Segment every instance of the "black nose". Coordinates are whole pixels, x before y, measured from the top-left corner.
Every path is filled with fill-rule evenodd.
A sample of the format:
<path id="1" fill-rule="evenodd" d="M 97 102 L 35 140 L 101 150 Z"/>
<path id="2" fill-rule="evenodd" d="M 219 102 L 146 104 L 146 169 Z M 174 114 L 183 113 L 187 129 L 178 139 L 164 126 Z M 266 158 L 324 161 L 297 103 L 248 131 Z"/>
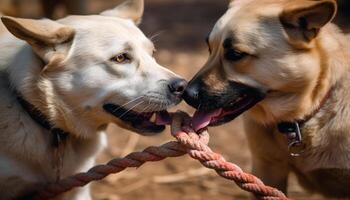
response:
<path id="1" fill-rule="evenodd" d="M 199 89 L 198 85 L 192 85 L 191 83 L 191 85 L 187 87 L 183 95 L 183 99 L 191 106 L 195 108 L 198 108 L 199 104 Z"/>
<path id="2" fill-rule="evenodd" d="M 187 81 L 183 79 L 177 78 L 179 79 L 175 79 L 171 80 L 168 86 L 171 93 L 175 95 L 180 96 L 184 93 L 185 90 L 187 85 Z"/>

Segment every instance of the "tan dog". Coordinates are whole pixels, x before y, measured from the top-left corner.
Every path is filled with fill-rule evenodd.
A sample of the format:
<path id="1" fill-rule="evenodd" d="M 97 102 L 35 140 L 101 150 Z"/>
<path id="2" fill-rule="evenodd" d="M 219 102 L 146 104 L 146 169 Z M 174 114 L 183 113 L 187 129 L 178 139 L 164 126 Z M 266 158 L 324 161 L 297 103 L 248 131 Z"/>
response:
<path id="1" fill-rule="evenodd" d="M 349 42 L 342 32 L 333 24 L 329 23 L 335 15 L 337 7 L 336 2 L 332 0 L 237 0 L 232 2 L 228 11 L 216 24 L 208 39 L 210 54 L 208 62 L 190 83 L 184 95 L 187 103 L 200 110 L 195 114 L 193 125 L 197 130 L 209 125 L 218 125 L 229 121 L 246 111 L 244 118 L 253 158 L 253 172 L 267 184 L 287 192 L 287 180 L 289 172 L 295 172 L 301 184 L 311 191 L 316 191 L 328 196 L 350 198 L 350 99 L 349 89 L 350 85 L 350 59 Z M 299 142 L 297 125 L 300 125 L 303 144 Z M 302 154 L 298 157 L 291 157 L 292 152 Z M 288 133 L 289 140 L 281 132 Z"/>
<path id="2" fill-rule="evenodd" d="M 8 17 L 2 17 L 3 23 L 16 38 L 9 34 L 0 38 L 1 47 L 0 52 L 0 111 L 0 199 L 5 200 L 18 198 L 35 189 L 36 185 L 53 182 L 60 177 L 66 177 L 78 172 L 85 171 L 94 165 L 96 155 L 106 143 L 103 132 L 109 123 L 114 123 L 144 135 L 152 135 L 166 128 L 155 121 L 165 120 L 166 109 L 180 102 L 182 93 L 186 85 L 186 81 L 159 65 L 153 57 L 154 47 L 152 43 L 134 24 L 140 21 L 143 11 L 143 0 L 129 0 L 123 4 L 112 10 L 105 11 L 99 15 L 87 16 L 71 16 L 57 21 L 24 19 Z M 90 199 L 89 189 L 86 187 L 58 197 L 57 199 L 77 199 L 86 200 Z M 151 117 L 156 114 L 158 118 Z"/>

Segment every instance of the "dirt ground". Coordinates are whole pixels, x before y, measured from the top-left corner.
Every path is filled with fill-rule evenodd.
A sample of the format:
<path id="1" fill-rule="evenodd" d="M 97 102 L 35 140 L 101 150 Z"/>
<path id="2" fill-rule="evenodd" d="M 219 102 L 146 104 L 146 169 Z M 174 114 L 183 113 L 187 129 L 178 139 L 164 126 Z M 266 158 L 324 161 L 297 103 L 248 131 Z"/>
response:
<path id="1" fill-rule="evenodd" d="M 209 199 L 232 200 L 244 200 L 249 198 L 249 194 L 241 190 L 232 182 L 220 178 L 212 171 L 202 168 L 198 162 L 188 157 L 173 158 L 154 163 L 148 163 L 138 169 L 130 169 L 119 174 L 110 176 L 103 180 L 92 184 L 92 194 L 95 200 L 164 200 L 205 200 Z M 157 48 L 156 57 L 161 64 L 189 79 L 198 71 L 205 62 L 208 55 L 208 51 L 204 41 L 215 22 L 225 11 L 227 7 L 227 0 L 146 0 L 146 7 L 144 19 L 141 28 L 154 42 Z M 210 146 L 215 151 L 223 154 L 226 159 L 235 163 L 246 171 L 250 171 L 251 158 L 241 123 L 239 119 L 227 125 L 210 129 L 211 137 Z M 111 125 L 108 132 L 108 146 L 99 157 L 97 163 L 103 163 L 113 158 L 120 157 L 134 151 L 139 151 L 151 145 L 160 145 L 172 139 L 168 130 L 156 137 L 143 137 Z M 308 194 L 300 188 L 292 175 L 288 189 L 290 198 L 304 200 L 314 200 L 323 199 L 319 196 Z M 89 10 L 95 13 L 106 8 L 112 8 L 119 0 L 89 0 Z M 40 13 L 38 6 L 31 5 L 24 10 L 28 13 Z M 190 113 L 194 111 L 183 103 L 178 107 Z M 338 20 L 343 24 L 349 21 L 342 19 Z M 34 1 L 30 0 L 26 3 Z"/>

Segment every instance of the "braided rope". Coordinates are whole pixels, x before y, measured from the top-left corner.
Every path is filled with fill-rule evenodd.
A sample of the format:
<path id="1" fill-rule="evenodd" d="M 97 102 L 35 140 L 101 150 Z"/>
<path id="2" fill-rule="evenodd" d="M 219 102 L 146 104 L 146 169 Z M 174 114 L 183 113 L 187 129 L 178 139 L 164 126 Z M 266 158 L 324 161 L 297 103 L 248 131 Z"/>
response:
<path id="1" fill-rule="evenodd" d="M 187 148 L 187 153 L 193 158 L 201 162 L 204 167 L 215 170 L 217 174 L 226 179 L 233 180 L 240 188 L 244 190 L 252 193 L 260 199 L 267 200 L 288 200 L 284 193 L 275 188 L 270 187 L 265 185 L 260 179 L 251 174 L 245 173 L 241 168 L 234 164 L 226 161 L 221 155 L 214 152 L 210 149 L 207 145 L 209 141 L 209 136 L 207 131 L 198 134 L 192 129 L 188 123 L 190 119 L 186 113 L 178 113 L 174 116 L 173 120 L 171 133 L 179 142 Z M 185 120 L 188 124 L 183 124 L 183 120 Z M 208 139 L 204 143 L 202 138 Z"/>
<path id="2" fill-rule="evenodd" d="M 193 131 L 188 124 L 184 124 L 182 123 L 190 121 L 186 113 L 178 113 L 174 115 L 173 123 L 171 129 L 172 134 L 179 142 L 172 141 L 157 147 L 155 146 L 149 147 L 141 152 L 132 153 L 123 158 L 114 159 L 104 165 L 99 165 L 92 168 L 87 173 L 80 173 L 61 180 L 56 183 L 50 184 L 38 192 L 25 199 L 40 200 L 49 199 L 73 189 L 74 188 L 84 186 L 90 182 L 100 180 L 111 174 L 118 173 L 130 167 L 139 167 L 147 162 L 153 162 L 162 160 L 168 157 L 177 157 L 185 155 L 187 153 L 193 158 L 201 162 L 202 165 L 208 168 L 215 170 L 217 174 L 224 178 L 235 181 L 238 186 L 244 190 L 251 192 L 261 199 L 266 200 L 289 200 L 280 190 L 264 185 L 260 179 L 250 174 L 245 173 L 237 165 L 227 162 L 221 155 L 214 152 L 207 146 L 209 139 L 209 135 L 206 130 L 198 134 Z"/>

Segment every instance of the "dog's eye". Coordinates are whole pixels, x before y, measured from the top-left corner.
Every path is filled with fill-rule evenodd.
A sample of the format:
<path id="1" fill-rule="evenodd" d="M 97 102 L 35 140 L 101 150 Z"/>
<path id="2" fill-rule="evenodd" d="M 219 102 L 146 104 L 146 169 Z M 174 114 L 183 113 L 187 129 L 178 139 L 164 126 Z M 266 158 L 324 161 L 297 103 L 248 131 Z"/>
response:
<path id="1" fill-rule="evenodd" d="M 113 57 L 111 60 L 112 61 L 120 64 L 128 62 L 130 62 L 130 60 L 131 60 L 129 55 L 126 53 L 121 53 L 123 54 L 118 54 L 118 55 Z"/>
<path id="2" fill-rule="evenodd" d="M 225 59 L 232 61 L 238 61 L 246 57 L 247 55 L 248 57 L 248 54 L 244 52 L 239 51 L 234 49 L 228 49 L 227 51 L 226 49 L 225 55 Z"/>

